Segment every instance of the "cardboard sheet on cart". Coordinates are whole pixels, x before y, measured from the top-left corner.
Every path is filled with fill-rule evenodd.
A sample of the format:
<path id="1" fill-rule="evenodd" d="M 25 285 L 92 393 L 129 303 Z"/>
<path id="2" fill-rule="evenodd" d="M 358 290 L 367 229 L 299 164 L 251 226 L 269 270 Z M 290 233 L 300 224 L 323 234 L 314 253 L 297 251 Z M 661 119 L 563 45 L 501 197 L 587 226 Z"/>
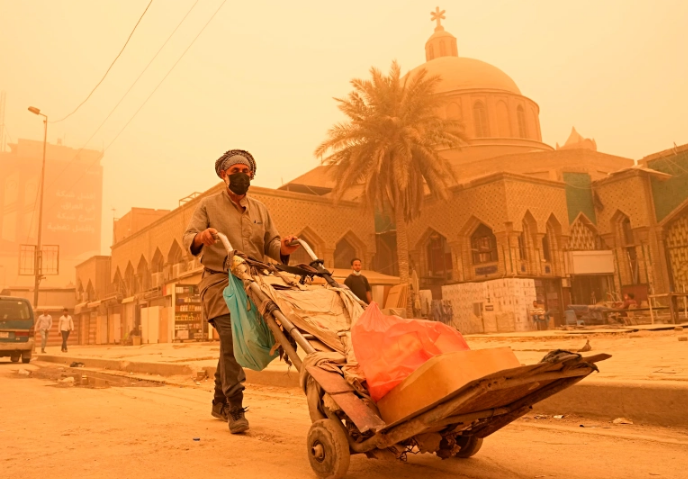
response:
<path id="1" fill-rule="evenodd" d="M 319 285 L 299 285 L 289 284 L 290 277 L 286 276 L 282 279 L 274 276 L 262 277 L 255 278 L 261 289 L 279 308 L 282 313 L 299 329 L 311 334 L 328 346 L 344 354 L 349 352 L 346 344 L 342 341 L 341 336 L 346 334 L 363 312 L 363 309 L 350 291 L 342 289 Z"/>

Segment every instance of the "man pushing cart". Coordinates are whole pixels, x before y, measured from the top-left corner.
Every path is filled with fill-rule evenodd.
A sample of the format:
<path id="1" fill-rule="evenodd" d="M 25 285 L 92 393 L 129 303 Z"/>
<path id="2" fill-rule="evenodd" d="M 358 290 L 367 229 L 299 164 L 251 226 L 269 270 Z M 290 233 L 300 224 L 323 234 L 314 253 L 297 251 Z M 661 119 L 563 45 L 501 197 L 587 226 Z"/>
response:
<path id="1" fill-rule="evenodd" d="M 265 205 L 259 201 L 247 195 L 251 180 L 255 178 L 257 168 L 254 157 L 246 150 L 229 150 L 214 162 L 216 174 L 224 181 L 226 188 L 220 192 L 202 199 L 193 216 L 183 236 L 184 247 L 192 256 L 200 256 L 200 261 L 204 267 L 203 276 L 199 286 L 204 315 L 217 331 L 220 339 L 220 355 L 215 376 L 215 388 L 211 413 L 214 417 L 228 422 L 230 432 L 234 434 L 248 430 L 249 426 L 243 405 L 243 395 L 245 375 L 234 356 L 230 313 L 223 297 L 223 291 L 228 284 L 227 253 L 223 245 L 217 243 L 217 232 L 221 231 L 228 235 L 230 241 L 248 255 L 259 260 L 268 257 L 288 265 L 289 257 L 298 247 L 289 245 L 296 238 L 292 236 L 280 237 Z"/>
<path id="2" fill-rule="evenodd" d="M 206 268 L 200 288 L 206 314 L 221 335 L 221 354 L 217 373 L 213 415 L 226 414 L 231 433 L 242 432 L 248 428 L 242 403 L 244 375 L 234 355 L 244 364 L 257 337 L 231 337 L 241 320 L 248 331 L 262 331 L 267 344 L 258 345 L 264 361 L 256 361 L 259 369 L 273 358 L 277 348 L 297 367 L 312 422 L 306 441 L 306 450 L 311 467 L 320 479 L 338 479 L 346 475 L 351 455 L 359 454 L 372 458 L 394 457 L 402 459 L 409 453 L 432 453 L 443 459 L 470 457 L 478 452 L 484 439 L 531 410 L 533 405 L 573 385 L 598 369 L 595 363 L 610 357 L 604 353 L 586 357 L 562 350 L 549 352 L 540 363 L 523 366 L 508 348 L 471 351 L 457 330 L 441 323 L 384 316 L 374 303 L 367 307 L 350 290 L 336 283 L 306 243 L 291 236 L 280 240 L 263 205 L 245 197 L 250 174 L 255 172 L 255 161 L 235 150 L 220 158 L 216 170 L 228 185 L 228 191 L 205 199 L 198 208 L 185 235 L 185 244 L 193 255 L 203 254 L 201 260 Z M 311 265 L 288 266 L 288 257 L 300 244 L 312 259 Z M 280 260 L 278 264 L 265 263 L 264 256 Z M 238 164 L 243 176 L 237 177 L 232 169 Z M 237 204 L 231 196 L 244 194 Z M 297 344 L 306 357 L 296 355 Z M 230 210 L 232 222 L 222 216 Z M 241 352 L 233 345 L 247 346 Z M 235 316 L 230 320 L 229 307 Z"/>

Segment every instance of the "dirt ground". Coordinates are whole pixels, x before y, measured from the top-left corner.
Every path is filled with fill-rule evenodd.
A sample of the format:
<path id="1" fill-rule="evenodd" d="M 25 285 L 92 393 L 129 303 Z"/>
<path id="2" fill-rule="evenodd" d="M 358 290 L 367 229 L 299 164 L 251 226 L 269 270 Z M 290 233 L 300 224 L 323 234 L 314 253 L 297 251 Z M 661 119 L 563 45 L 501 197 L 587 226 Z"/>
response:
<path id="1" fill-rule="evenodd" d="M 310 423 L 304 398 L 298 389 L 249 387 L 245 401 L 250 407 L 251 431 L 243 436 L 230 436 L 226 424 L 210 417 L 210 382 L 192 388 L 167 386 L 142 387 L 134 382 L 114 381 L 97 388 L 58 385 L 54 371 L 40 375 L 45 379 L 17 375 L 16 371 L 24 366 L 0 361 L 0 476 L 30 478 L 173 478 L 216 477 L 301 479 L 313 477 L 306 454 L 305 439 Z M 409 456 L 408 462 L 384 462 L 353 456 L 347 477 L 366 479 L 386 478 L 435 479 L 450 477 L 484 479 L 539 478 L 593 479 L 598 478 L 683 478 L 688 467 L 688 435 L 687 431 L 596 422 L 578 417 L 555 419 L 551 417 L 537 418 L 530 415 L 487 438 L 479 454 L 468 460 L 442 460 L 430 455 Z M 39 366 L 32 364 L 24 369 L 36 371 Z"/>

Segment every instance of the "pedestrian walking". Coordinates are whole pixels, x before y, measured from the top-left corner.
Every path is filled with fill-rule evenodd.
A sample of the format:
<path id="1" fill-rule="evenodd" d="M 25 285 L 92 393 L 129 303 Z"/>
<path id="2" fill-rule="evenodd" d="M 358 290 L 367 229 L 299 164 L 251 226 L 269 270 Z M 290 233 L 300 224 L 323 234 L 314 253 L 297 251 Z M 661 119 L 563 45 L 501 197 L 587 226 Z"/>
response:
<path id="1" fill-rule="evenodd" d="M 219 231 L 225 234 L 233 247 L 251 257 L 264 260 L 266 256 L 288 265 L 289 257 L 299 246 L 289 246 L 296 238 L 292 236 L 281 238 L 265 205 L 247 194 L 250 184 L 256 173 L 256 162 L 249 152 L 242 150 L 229 150 L 215 162 L 215 172 L 227 186 L 219 193 L 203 198 L 193 215 L 183 237 L 184 247 L 192 256 L 199 256 L 204 268 L 202 279 L 199 286 L 204 315 L 217 331 L 220 338 L 220 355 L 215 376 L 215 389 L 211 413 L 215 417 L 228 422 L 230 433 L 235 434 L 248 430 L 249 426 L 243 405 L 243 395 L 245 375 L 234 356 L 230 314 L 223 296 L 223 291 L 228 284 L 228 265 L 231 261 L 222 245 L 218 244 L 216 235 Z"/>
<path id="2" fill-rule="evenodd" d="M 52 317 L 44 310 L 38 318 L 36 323 L 35 330 L 40 333 L 41 339 L 41 353 L 46 353 L 45 349 L 47 342 L 49 332 L 52 327 Z"/>
<path id="3" fill-rule="evenodd" d="M 72 317 L 68 314 L 68 310 L 66 307 L 63 311 L 63 315 L 59 318 L 58 325 L 58 329 L 62 336 L 62 352 L 68 352 L 67 346 L 67 342 L 70 334 L 70 332 L 74 330 L 74 325 Z"/>
<path id="4" fill-rule="evenodd" d="M 352 272 L 345 280 L 345 285 L 360 299 L 369 304 L 372 302 L 372 289 L 366 277 L 361 273 L 362 267 L 362 261 L 358 258 L 353 258 L 351 261 Z"/>

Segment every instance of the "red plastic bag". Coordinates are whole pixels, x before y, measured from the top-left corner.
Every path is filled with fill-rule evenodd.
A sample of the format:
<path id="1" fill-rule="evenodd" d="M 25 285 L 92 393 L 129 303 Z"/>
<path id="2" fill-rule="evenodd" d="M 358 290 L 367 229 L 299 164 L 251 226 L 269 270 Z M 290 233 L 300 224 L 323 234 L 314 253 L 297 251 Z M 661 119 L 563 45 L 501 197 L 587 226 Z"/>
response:
<path id="1" fill-rule="evenodd" d="M 367 386 L 373 400 L 378 401 L 397 385 L 433 356 L 470 349 L 461 334 L 457 330 L 438 322 L 413 319 L 404 319 L 397 316 L 387 316 L 382 313 L 377 304 L 373 301 L 351 329 L 352 344 L 356 358 L 366 377 Z"/>

